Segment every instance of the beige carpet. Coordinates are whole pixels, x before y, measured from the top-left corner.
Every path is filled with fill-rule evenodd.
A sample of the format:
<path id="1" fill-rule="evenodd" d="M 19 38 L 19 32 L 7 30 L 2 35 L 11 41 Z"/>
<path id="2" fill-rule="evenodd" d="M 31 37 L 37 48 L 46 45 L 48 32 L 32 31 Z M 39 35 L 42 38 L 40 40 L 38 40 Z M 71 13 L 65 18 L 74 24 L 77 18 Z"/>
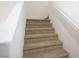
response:
<path id="1" fill-rule="evenodd" d="M 66 51 L 65 50 L 62 45 L 62 43 L 59 39 L 58 41 L 58 37 L 57 33 L 56 33 L 54 28 L 52 28 L 52 23 L 51 25 L 50 20 L 46 19 L 47 20 L 43 20 L 39 19 L 41 20 L 35 19 L 36 20 L 32 19 L 28 19 L 26 25 L 25 37 L 24 46 L 24 53 L 23 57 L 26 58 L 68 58 L 69 56 L 68 52 Z"/>

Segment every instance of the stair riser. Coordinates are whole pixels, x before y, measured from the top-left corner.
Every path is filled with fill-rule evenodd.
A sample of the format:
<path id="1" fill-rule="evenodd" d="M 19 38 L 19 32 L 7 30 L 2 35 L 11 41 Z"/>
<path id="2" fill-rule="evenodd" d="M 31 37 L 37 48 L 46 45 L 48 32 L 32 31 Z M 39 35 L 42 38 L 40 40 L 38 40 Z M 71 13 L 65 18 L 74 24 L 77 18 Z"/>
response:
<path id="1" fill-rule="evenodd" d="M 45 41 L 54 40 L 58 40 L 58 37 L 46 37 L 42 38 L 36 38 L 32 39 L 34 38 L 30 39 L 25 39 L 25 41 L 23 42 L 28 43 L 33 43 Z"/>
<path id="2" fill-rule="evenodd" d="M 46 41 L 49 41 L 52 40 L 50 41 L 54 40 L 58 40 L 58 38 L 47 38 L 49 39 L 43 38 L 39 38 L 41 39 L 25 39 L 25 41 L 23 41 L 27 44 L 28 43 L 33 43 Z"/>
<path id="3" fill-rule="evenodd" d="M 49 24 L 42 24 L 44 25 L 40 24 L 32 24 L 30 25 L 26 25 L 27 28 L 45 28 L 50 27 L 51 29 L 52 25 L 51 24 L 47 25 Z"/>
<path id="4" fill-rule="evenodd" d="M 41 48 L 52 46 L 50 47 L 57 46 L 61 46 L 63 44 L 56 44 L 54 45 L 49 45 L 38 47 L 29 47 L 31 48 L 27 47 L 23 49 L 27 51 L 34 49 L 43 49 Z"/>
<path id="5" fill-rule="evenodd" d="M 50 23 L 26 23 L 26 25 L 53 25 Z"/>
<path id="6" fill-rule="evenodd" d="M 50 25 L 52 23 L 26 23 L 26 25 L 30 25 L 34 24 L 41 25 L 47 24 Z"/>
<path id="7" fill-rule="evenodd" d="M 50 27 L 51 28 L 53 26 L 27 26 L 27 28 L 49 28 Z"/>
<path id="8" fill-rule="evenodd" d="M 50 28 L 26 28 L 26 31 L 45 31 L 45 30 L 47 31 L 56 30 L 53 28 L 48 27 Z"/>
<path id="9" fill-rule="evenodd" d="M 53 36 L 50 35 L 48 36 L 40 36 L 34 37 L 28 36 L 30 37 L 26 36 L 28 37 L 25 36 L 25 39 L 33 39 L 36 38 L 34 39 L 38 38 L 49 37 L 58 37 L 58 35 L 51 35 Z"/>
<path id="10" fill-rule="evenodd" d="M 37 34 L 48 33 L 53 33 L 54 31 L 55 30 L 49 31 L 48 30 L 46 31 L 47 30 L 43 31 L 39 30 L 41 31 L 36 30 L 38 31 L 27 31 L 26 34 Z"/>
<path id="11" fill-rule="evenodd" d="M 58 41 L 54 41 L 42 43 L 40 41 L 40 45 L 39 43 L 35 44 L 37 43 L 28 43 L 24 45 L 26 45 L 24 50 L 27 50 L 40 48 L 51 46 L 61 46 L 62 45 L 62 41 L 61 43 L 58 39 Z M 51 42 L 52 42 L 52 43 L 51 44 Z"/>
<path id="12" fill-rule="evenodd" d="M 50 57 L 46 56 L 48 57 L 41 56 L 41 57 L 40 56 L 38 57 L 30 54 L 34 54 L 32 53 L 28 54 L 30 53 L 24 53 L 24 57 L 23 55 L 24 58 L 69 58 L 69 56 L 64 56 L 60 57 L 59 55 L 59 57 L 55 57 L 49 56 Z M 36 52 L 36 54 L 37 54 L 37 53 Z M 40 55 L 41 55 L 41 54 L 40 53 Z M 67 55 L 67 54 L 66 53 L 66 55 Z"/>
<path id="13" fill-rule="evenodd" d="M 69 55 L 64 56 L 60 57 L 61 58 L 69 58 Z"/>
<path id="14" fill-rule="evenodd" d="M 50 22 L 27 22 L 26 25 L 29 24 L 50 24 Z"/>
<path id="15" fill-rule="evenodd" d="M 24 57 L 27 57 L 27 58 L 68 58 L 68 53 L 66 51 L 63 51 L 63 49 L 61 49 L 62 47 L 61 46 L 53 46 L 53 48 L 51 46 L 49 47 L 48 48 L 45 47 L 41 49 L 28 50 L 27 52 L 26 50 L 24 51 Z M 42 53 L 40 53 L 42 51 Z M 51 53 L 53 51 L 53 53 Z M 37 55 L 38 53 L 39 55 Z M 45 55 L 43 55 L 44 53 Z M 49 53 L 50 53 L 50 54 Z M 54 53 L 54 54 L 53 54 Z"/>
<path id="16" fill-rule="evenodd" d="M 54 37 L 50 36 L 52 37 L 47 37 L 39 38 L 35 38 L 29 39 L 31 38 L 25 38 L 25 40 L 30 40 L 28 41 L 33 40 L 31 41 L 35 40 L 33 41 L 38 40 L 51 40 L 58 39 L 58 37 Z"/>
<path id="17" fill-rule="evenodd" d="M 42 21 L 40 20 L 38 21 L 39 20 L 31 21 L 33 20 L 28 20 L 27 23 L 50 23 L 50 21 L 49 20 L 45 21 L 47 20 L 43 21 L 45 20 Z"/>
<path id="18" fill-rule="evenodd" d="M 50 28 L 26 28 L 25 32 L 26 31 L 51 31 L 56 29 L 52 28 L 48 27 Z"/>
<path id="19" fill-rule="evenodd" d="M 33 21 L 31 22 L 35 21 L 39 21 L 37 22 L 42 21 L 49 21 L 50 23 L 50 20 L 48 19 L 27 19 L 27 21 Z"/>
<path id="20" fill-rule="evenodd" d="M 36 53 L 38 50 L 38 52 L 51 49 L 52 50 L 57 48 L 58 47 L 63 47 L 59 45 L 57 46 L 58 45 L 54 46 L 53 47 L 53 48 L 50 46 L 47 47 L 49 48 L 45 47 L 37 49 L 33 50 L 35 49 L 29 50 L 26 52 L 26 50 L 24 50 L 26 54 L 27 53 Z"/>
<path id="21" fill-rule="evenodd" d="M 26 23 L 26 25 L 37 25 L 35 24 L 40 25 L 50 25 L 52 23 Z"/>

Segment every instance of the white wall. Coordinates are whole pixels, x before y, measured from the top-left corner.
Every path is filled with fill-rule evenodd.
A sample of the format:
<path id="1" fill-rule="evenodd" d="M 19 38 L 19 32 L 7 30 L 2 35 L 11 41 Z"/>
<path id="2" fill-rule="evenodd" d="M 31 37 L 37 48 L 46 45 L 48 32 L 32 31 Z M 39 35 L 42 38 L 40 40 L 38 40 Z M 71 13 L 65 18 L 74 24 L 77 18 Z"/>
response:
<path id="1" fill-rule="evenodd" d="M 64 9 L 61 8 L 61 10 L 59 6 L 61 5 L 53 5 L 53 4 L 52 2 L 50 13 L 50 19 L 52 24 L 53 22 L 53 26 L 54 26 L 57 33 L 58 33 L 59 39 L 63 42 L 63 46 L 69 53 L 70 57 L 79 57 L 79 51 L 78 53 L 79 47 L 79 32 L 75 25 L 69 20 L 71 19 L 72 21 L 72 19 L 68 17 L 70 16 L 66 14 Z M 62 6 L 65 4 L 67 4 L 67 1 L 66 3 L 64 2 L 65 3 L 61 2 L 62 3 L 61 7 Z M 69 11 L 67 9 L 66 7 L 66 11 Z M 56 3 L 56 2 L 55 1 L 55 3 Z M 65 7 L 63 7 L 63 8 L 64 8 Z M 64 11 L 64 12 L 63 13 L 63 11 Z"/>
<path id="2" fill-rule="evenodd" d="M 69 17 L 77 24 L 79 25 L 79 1 L 59 1 L 57 2 L 53 2 L 53 6 L 54 5 L 67 15 Z"/>
<path id="3" fill-rule="evenodd" d="M 18 57 L 22 57 L 23 55 L 23 51 L 24 37 L 25 30 L 26 16 L 27 12 L 26 14 L 26 6 L 24 2 L 21 2 L 17 1 L 14 7 L 7 18 L 6 17 L 6 21 L 4 23 L 0 24 L 0 57 L 14 57 L 14 58 Z"/>
<path id="4" fill-rule="evenodd" d="M 16 27 L 16 28 L 12 41 L 10 43 L 9 47 L 10 51 L 9 49 L 10 52 L 9 57 L 15 57 L 13 58 L 17 57 L 15 58 L 22 57 L 23 57 L 23 53 L 24 41 L 25 32 L 26 20 L 26 3 L 23 3 L 19 16 L 18 21 Z M 20 6 L 19 5 L 19 7 L 20 7 Z M 18 9 L 17 10 L 18 12 Z M 16 18 L 15 17 L 15 19 L 16 19 Z"/>
<path id="5" fill-rule="evenodd" d="M 0 1 L 0 23 L 2 23 L 6 21 L 6 19 L 9 15 L 14 7 L 15 7 L 16 3 L 17 2 L 13 1 L 15 2 L 7 1 L 2 2 L 4 1 Z"/>
<path id="6" fill-rule="evenodd" d="M 7 30 L 8 28 L 6 24 L 4 23 L 8 20 L 7 19 L 12 11 L 13 11 L 14 6 L 15 8 L 16 2 L 2 2 L 1 0 L 0 5 L 0 57 L 9 57 L 9 43 L 8 43 L 10 39 L 7 39 L 10 37 L 9 32 L 9 30 Z M 11 19 L 10 18 L 10 20 L 11 20 Z M 10 24 L 9 25 L 10 27 Z"/>
<path id="7" fill-rule="evenodd" d="M 49 14 L 49 6 L 50 8 L 49 4 L 50 5 L 49 1 L 26 1 L 27 5 L 26 3 L 27 7 L 27 18 L 30 19 L 41 19 L 46 18 Z"/>

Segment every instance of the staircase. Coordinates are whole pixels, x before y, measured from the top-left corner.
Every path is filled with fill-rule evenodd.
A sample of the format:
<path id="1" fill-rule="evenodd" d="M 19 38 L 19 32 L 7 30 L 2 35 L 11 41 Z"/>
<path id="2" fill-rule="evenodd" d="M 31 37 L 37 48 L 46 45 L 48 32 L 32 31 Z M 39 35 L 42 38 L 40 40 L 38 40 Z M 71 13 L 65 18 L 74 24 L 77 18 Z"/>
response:
<path id="1" fill-rule="evenodd" d="M 59 39 L 58 41 L 58 36 L 55 32 L 55 30 L 56 29 L 52 28 L 52 23 L 51 25 L 50 20 L 47 19 L 43 20 L 39 19 L 41 20 L 36 19 L 38 20 L 33 19 L 35 20 L 31 19 L 28 19 L 26 25 L 25 39 L 24 43 L 25 41 L 24 46 L 24 53 L 23 57 L 26 58 L 67 58 L 68 56 L 67 50 L 66 52 L 62 45 L 62 43 Z"/>

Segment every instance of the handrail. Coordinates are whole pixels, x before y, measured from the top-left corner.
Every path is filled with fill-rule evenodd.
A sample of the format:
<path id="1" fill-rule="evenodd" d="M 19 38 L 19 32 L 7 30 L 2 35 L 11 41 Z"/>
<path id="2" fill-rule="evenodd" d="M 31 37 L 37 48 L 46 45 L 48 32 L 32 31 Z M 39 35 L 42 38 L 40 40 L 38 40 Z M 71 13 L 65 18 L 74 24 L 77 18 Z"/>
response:
<path id="1" fill-rule="evenodd" d="M 61 11 L 61 15 L 62 14 L 69 20 L 66 20 L 66 21 L 70 20 L 69 21 L 74 25 L 76 30 L 79 31 L 79 24 L 75 21 L 69 16 L 67 14 L 60 10 L 61 9 L 56 6 L 53 7 L 56 8 L 60 13 Z"/>

